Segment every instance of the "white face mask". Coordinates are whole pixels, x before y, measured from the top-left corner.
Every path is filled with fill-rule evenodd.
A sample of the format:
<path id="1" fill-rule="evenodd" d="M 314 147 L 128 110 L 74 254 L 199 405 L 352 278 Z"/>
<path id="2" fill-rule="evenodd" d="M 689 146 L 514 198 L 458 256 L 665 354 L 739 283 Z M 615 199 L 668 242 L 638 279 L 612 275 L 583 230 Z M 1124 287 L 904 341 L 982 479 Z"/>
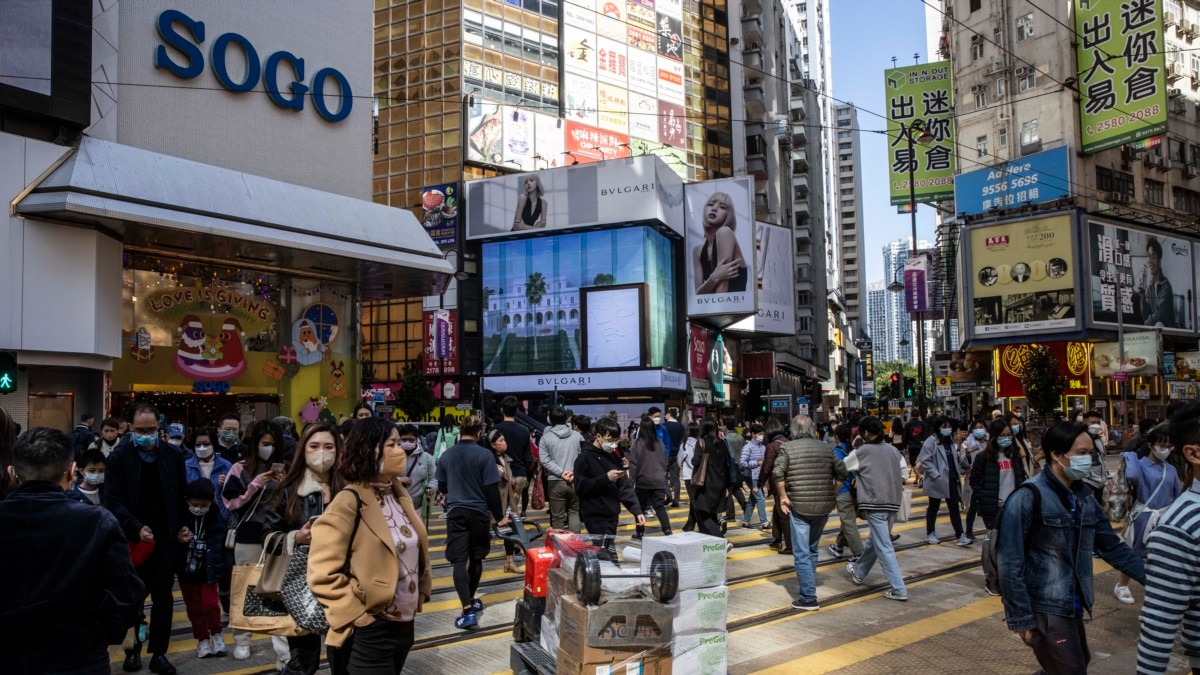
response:
<path id="1" fill-rule="evenodd" d="M 189 505 L 188 509 L 190 513 L 198 517 L 205 515 L 209 511 L 210 507 L 200 507 Z"/>
<path id="2" fill-rule="evenodd" d="M 206 444 L 204 445 L 196 445 L 195 452 L 196 456 L 201 459 L 208 459 L 214 454 L 214 450 L 211 444 Z"/>
<path id="3" fill-rule="evenodd" d="M 324 474 L 333 466 L 335 459 L 335 451 L 331 450 L 329 451 L 316 451 L 306 452 L 306 466 L 315 473 Z"/>
<path id="4" fill-rule="evenodd" d="M 1165 461 L 1171 453 L 1171 447 L 1153 447 L 1153 453 L 1156 458 L 1161 461 Z"/>
<path id="5" fill-rule="evenodd" d="M 1097 424 L 1090 424 L 1088 427 L 1088 431 L 1093 435 L 1098 435 L 1101 433 L 1102 429 L 1101 425 Z"/>
<path id="6" fill-rule="evenodd" d="M 270 459 L 273 453 L 274 447 L 272 445 L 259 446 L 258 453 L 259 457 L 264 461 L 266 461 Z"/>
<path id="7" fill-rule="evenodd" d="M 617 447 L 618 443 L 617 441 L 602 441 L 601 445 L 604 450 L 611 452 Z"/>
<path id="8" fill-rule="evenodd" d="M 168 439 L 168 444 L 177 447 L 181 447 L 183 443 L 183 439 L 170 438 L 172 439 Z"/>
<path id="9" fill-rule="evenodd" d="M 653 417 L 652 419 L 654 423 L 654 424 L 658 425 L 662 423 L 662 419 L 659 417 Z"/>

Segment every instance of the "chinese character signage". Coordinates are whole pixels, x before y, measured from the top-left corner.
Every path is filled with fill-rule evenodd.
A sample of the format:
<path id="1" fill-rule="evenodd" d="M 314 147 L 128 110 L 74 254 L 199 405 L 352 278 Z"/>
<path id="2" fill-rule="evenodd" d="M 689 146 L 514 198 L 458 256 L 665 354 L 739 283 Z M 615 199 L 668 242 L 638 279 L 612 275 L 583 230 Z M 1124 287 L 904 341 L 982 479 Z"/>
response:
<path id="1" fill-rule="evenodd" d="M 1154 376 L 1158 374 L 1161 350 L 1160 343 L 1160 334 L 1155 330 L 1124 334 L 1124 363 L 1120 357 L 1120 345 L 1116 342 L 1096 343 L 1093 348 L 1093 369 L 1095 377 L 1111 377 L 1116 373 L 1124 373 L 1128 376 Z M 1178 360 L 1175 367 L 1178 369 Z"/>
<path id="2" fill-rule="evenodd" d="M 1087 231 L 1092 323 L 1116 326 L 1119 306 L 1125 327 L 1149 327 L 1160 328 L 1167 332 L 1191 332 L 1194 328 L 1193 248 L 1191 243 L 1183 240 L 1145 232 L 1097 220 L 1089 220 Z"/>
<path id="3" fill-rule="evenodd" d="M 1079 109 L 1083 153 L 1089 154 L 1162 133 L 1167 130 L 1165 44 L 1161 3 L 1156 0 L 1075 0 L 1075 15 L 1080 98 Z"/>
<path id="4" fill-rule="evenodd" d="M 915 256 L 907 259 L 903 265 L 905 305 L 906 312 L 911 314 L 925 312 L 928 308 L 927 265 L 927 259 L 923 256 Z"/>
<path id="5" fill-rule="evenodd" d="M 423 354 L 424 372 L 426 376 L 457 375 L 457 332 L 455 326 L 457 318 L 457 312 L 453 310 L 437 310 L 424 313 L 424 345 Z"/>
<path id="6" fill-rule="evenodd" d="M 964 262 L 970 278 L 968 311 L 972 314 L 972 337 L 982 337 L 1061 332 L 1079 327 L 1076 291 L 1075 223 L 1073 215 L 1057 215 L 1048 217 L 970 228 L 965 239 Z"/>
<path id="7" fill-rule="evenodd" d="M 1069 396 L 1087 396 L 1090 392 L 1090 376 L 1088 344 L 1081 342 L 1049 342 L 1039 344 L 1048 348 L 1058 361 L 1060 374 L 1067 378 L 1067 386 L 1063 394 Z M 998 353 L 999 373 L 996 396 L 1001 398 L 1022 397 L 1026 395 L 1020 381 L 1020 376 L 1037 343 L 1000 346 Z"/>
<path id="8" fill-rule="evenodd" d="M 441 246 L 451 246 L 455 244 L 457 235 L 458 211 L 459 204 L 457 184 L 446 184 L 423 188 L 422 194 L 423 226 L 436 245 Z"/>
<path id="9" fill-rule="evenodd" d="M 690 374 L 693 379 L 707 381 L 709 376 L 708 364 L 709 360 L 709 330 L 701 326 L 693 324 L 689 326 L 690 331 L 689 350 Z"/>
<path id="10" fill-rule="evenodd" d="M 952 83 L 950 61 L 890 69 L 885 72 L 885 89 L 888 106 L 887 136 L 889 141 L 890 189 L 892 206 L 910 202 L 909 175 L 914 179 L 916 202 L 927 202 L 952 199 L 954 195 L 955 152 L 954 145 Z M 919 143 L 920 131 L 910 133 L 914 122 L 919 120 L 931 138 L 927 143 Z"/>
<path id="11" fill-rule="evenodd" d="M 969 215 L 981 214 L 993 209 L 1001 210 L 1048 202 L 1070 195 L 1070 150 L 1065 146 L 1029 155 L 1007 163 L 961 174 L 955 177 L 954 186 L 956 212 Z"/>

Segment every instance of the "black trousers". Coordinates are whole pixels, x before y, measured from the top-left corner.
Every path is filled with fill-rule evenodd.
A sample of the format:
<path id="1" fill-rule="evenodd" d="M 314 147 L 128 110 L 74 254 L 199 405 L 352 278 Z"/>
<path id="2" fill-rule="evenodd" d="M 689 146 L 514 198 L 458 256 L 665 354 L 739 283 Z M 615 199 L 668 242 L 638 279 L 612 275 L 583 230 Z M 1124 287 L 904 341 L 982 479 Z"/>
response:
<path id="1" fill-rule="evenodd" d="M 166 654 L 170 641 L 174 610 L 173 585 L 177 549 L 172 538 L 164 534 L 160 537 L 156 532 L 155 541 L 156 545 L 152 555 L 135 570 L 146 588 L 147 594 L 153 604 L 150 615 L 150 622 L 148 634 L 148 653 L 153 655 Z"/>
<path id="2" fill-rule="evenodd" d="M 1087 641 L 1082 616 L 1066 617 L 1038 612 L 1034 612 L 1035 627 L 1033 631 L 1031 646 L 1044 675 L 1086 675 L 1091 656 Z"/>
<path id="3" fill-rule="evenodd" d="M 956 538 L 963 534 L 963 528 L 961 520 L 960 505 L 959 501 L 955 495 L 950 498 L 945 500 L 950 519 Z M 933 534 L 939 509 L 943 500 L 935 498 L 929 498 L 926 515 L 927 534 Z"/>
<path id="4" fill-rule="evenodd" d="M 356 629 L 341 647 L 328 647 L 327 651 L 332 675 L 396 675 L 402 671 L 408 654 L 415 641 L 414 622 L 396 622 L 378 619 L 373 623 Z"/>
<path id="5" fill-rule="evenodd" d="M 718 537 L 723 537 L 717 513 L 698 510 L 694 510 L 696 525 L 700 532 L 707 535 Z"/>
<path id="6" fill-rule="evenodd" d="M 664 504 L 667 491 L 664 489 L 636 487 L 635 490 L 641 510 L 645 512 L 647 508 L 651 508 L 657 516 L 663 535 L 669 535 L 672 531 L 669 515 Z M 645 526 L 637 526 L 636 531 L 640 534 L 645 531 Z"/>
<path id="7" fill-rule="evenodd" d="M 668 466 L 668 486 L 671 494 L 670 495 L 676 507 L 682 498 L 679 466 L 675 460 L 676 458 L 672 457 Z"/>
<path id="8" fill-rule="evenodd" d="M 287 637 L 290 654 L 290 660 L 282 672 L 286 675 L 313 675 L 317 671 L 320 661 L 321 635 L 308 634 L 300 636 Z"/>

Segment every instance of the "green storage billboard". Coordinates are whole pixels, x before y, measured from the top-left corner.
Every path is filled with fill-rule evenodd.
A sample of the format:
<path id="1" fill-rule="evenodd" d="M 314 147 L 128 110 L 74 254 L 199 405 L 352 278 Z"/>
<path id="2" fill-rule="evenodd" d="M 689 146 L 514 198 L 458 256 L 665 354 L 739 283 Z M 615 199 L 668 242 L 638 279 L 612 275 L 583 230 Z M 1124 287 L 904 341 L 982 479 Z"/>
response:
<path id="1" fill-rule="evenodd" d="M 1083 153 L 1093 153 L 1163 133 L 1167 130 L 1167 74 L 1162 5 L 1159 0 L 1075 0 L 1078 69 L 1081 75 L 1079 85 L 1081 96 L 1079 106 Z"/>
<path id="2" fill-rule="evenodd" d="M 888 105 L 889 174 L 891 205 L 909 204 L 910 199 L 909 179 L 911 170 L 917 203 L 953 199 L 955 166 L 953 115 L 953 96 L 950 61 L 942 61 L 933 63 L 885 70 L 885 91 Z M 918 143 L 919 132 L 912 135 L 911 152 L 909 144 L 909 130 L 917 120 L 933 138 L 927 143 Z"/>

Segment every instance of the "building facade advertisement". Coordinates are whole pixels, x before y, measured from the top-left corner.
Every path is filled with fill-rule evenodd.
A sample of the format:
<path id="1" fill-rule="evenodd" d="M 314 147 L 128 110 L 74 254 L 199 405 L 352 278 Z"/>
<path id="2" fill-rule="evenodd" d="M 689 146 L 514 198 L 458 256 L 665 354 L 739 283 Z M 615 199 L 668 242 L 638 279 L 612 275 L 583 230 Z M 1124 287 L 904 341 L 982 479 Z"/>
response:
<path id="1" fill-rule="evenodd" d="M 1080 80 L 1079 114 L 1083 153 L 1088 154 L 1163 133 L 1167 130 L 1167 80 L 1162 3 L 1155 0 L 1129 2 L 1074 0 L 1077 61 Z"/>
<path id="2" fill-rule="evenodd" d="M 751 178 L 743 177 L 694 183 L 686 186 L 687 266 L 688 316 L 747 314 L 755 312 L 755 285 L 749 282 L 757 277 L 754 268 L 754 235 Z"/>
<path id="3" fill-rule="evenodd" d="M 685 144 L 684 134 L 685 130 L 685 112 L 683 106 L 666 101 L 658 101 L 658 141 L 662 144 L 676 148 L 683 148 Z"/>
<path id="4" fill-rule="evenodd" d="M 709 329 L 692 323 L 689 327 L 689 367 L 691 379 L 708 382 L 709 345 Z"/>
<path id="5" fill-rule="evenodd" d="M 596 33 L 567 24 L 563 29 L 563 61 L 566 69 L 593 79 L 596 77 Z"/>
<path id="6" fill-rule="evenodd" d="M 1164 377 L 1178 381 L 1200 382 L 1200 352 L 1194 351 L 1179 352 L 1164 352 Z"/>
<path id="7" fill-rule="evenodd" d="M 595 32 L 597 15 L 593 3 L 589 0 L 577 3 L 570 0 L 562 2 L 564 25 L 574 26 L 586 32 Z"/>
<path id="8" fill-rule="evenodd" d="M 658 75 L 658 99 L 683 105 L 685 101 L 684 96 L 684 68 L 683 63 L 660 55 L 657 59 Z"/>
<path id="9" fill-rule="evenodd" d="M 423 371 L 427 377 L 446 375 L 458 375 L 457 342 L 457 312 L 453 310 L 436 310 L 423 313 L 424 327 Z"/>
<path id="10" fill-rule="evenodd" d="M 620 160 L 503 176 L 468 183 L 466 238 L 471 239 L 562 229 L 572 229 L 601 224 L 616 224 L 641 221 L 658 221 L 682 236 L 684 232 L 682 180 L 659 159 L 651 155 Z M 585 152 L 578 144 L 568 146 L 568 151 Z M 569 132 L 584 129 L 567 122 Z M 616 135 L 600 130 L 593 130 L 610 138 Z M 602 141 L 600 148 L 609 148 L 609 141 Z"/>
<path id="11" fill-rule="evenodd" d="M 906 259 L 903 270 L 905 306 L 906 312 L 910 314 L 922 313 L 927 311 L 929 305 L 928 282 L 928 258 L 918 255 Z"/>
<path id="12" fill-rule="evenodd" d="M 458 187 L 456 183 L 425 187 L 422 191 L 422 225 L 437 246 L 453 246 L 457 240 L 459 197 Z"/>
<path id="13" fill-rule="evenodd" d="M 1049 202 L 1071 195 L 1070 168 L 1071 149 L 1063 146 L 1019 158 L 1003 164 L 965 173 L 955 176 L 954 185 L 955 210 L 961 214 L 974 215 L 986 213 L 992 210 L 1002 210 Z"/>
<path id="14" fill-rule="evenodd" d="M 1118 307 L 1126 327 L 1155 327 L 1169 333 L 1193 333 L 1195 326 L 1193 245 L 1187 241 L 1133 229 L 1107 222 L 1091 219 L 1087 228 L 1091 322 L 1097 325 L 1116 326 Z"/>
<path id="15" fill-rule="evenodd" d="M 631 137 L 640 138 L 657 145 L 658 141 L 659 126 L 658 107 L 660 102 L 652 96 L 642 94 L 631 88 L 629 95 L 629 129 Z"/>
<path id="16" fill-rule="evenodd" d="M 596 89 L 596 83 L 594 79 L 567 72 L 565 76 L 566 87 L 565 91 L 566 108 L 565 112 L 568 123 L 573 123 L 593 126 L 597 123 L 598 103 Z"/>
<path id="17" fill-rule="evenodd" d="M 641 284 L 610 288 L 586 288 L 582 290 L 583 313 L 586 329 L 584 336 L 585 369 L 635 368 L 644 366 L 646 346 L 646 333 L 643 323 L 646 298 L 646 285 Z"/>
<path id="18" fill-rule="evenodd" d="M 1077 268 L 1074 219 L 1072 215 L 1058 215 L 1039 219 L 1018 221 L 970 228 L 966 240 L 965 260 L 971 280 L 972 335 L 976 337 L 1062 332 L 1079 326 L 1076 290 Z"/>
<path id="19" fill-rule="evenodd" d="M 1092 363 L 1094 375 L 1098 377 L 1112 377 L 1120 372 L 1127 376 L 1153 376 L 1159 374 L 1161 347 L 1160 333 L 1156 331 L 1143 331 L 1124 334 L 1124 362 L 1120 357 L 1120 343 L 1113 342 L 1094 343 Z M 1178 360 L 1175 367 L 1178 369 Z"/>
<path id="20" fill-rule="evenodd" d="M 986 392 L 991 391 L 994 383 L 993 374 L 993 353 L 989 351 L 956 351 L 952 352 L 935 352 L 933 360 L 932 377 L 950 377 L 952 395 Z"/>
<path id="21" fill-rule="evenodd" d="M 628 93 L 623 87 L 614 85 L 610 83 L 600 82 L 597 87 L 598 107 L 598 123 L 602 129 L 613 132 L 624 140 L 620 142 L 628 143 L 629 114 L 629 106 Z M 600 159 L 613 158 L 628 155 L 628 148 L 618 144 L 614 151 L 610 151 L 598 142 L 595 147 L 603 148 Z"/>
<path id="22" fill-rule="evenodd" d="M 640 389 L 661 389 L 685 391 L 688 377 L 682 373 L 657 369 L 645 370 L 630 370 L 552 373 L 535 375 L 484 376 L 482 386 L 497 393 L 549 392 L 555 390 L 562 392 L 580 392 L 613 391 Z"/>
<path id="23" fill-rule="evenodd" d="M 1056 342 L 1007 345 L 998 348 L 999 375 L 997 379 L 997 397 L 1005 398 L 1026 396 L 1020 377 L 1035 346 L 1046 346 L 1059 362 L 1059 372 L 1067 378 L 1067 386 L 1063 393 L 1068 396 L 1085 396 L 1090 394 L 1091 381 L 1089 363 L 1089 344 L 1082 342 Z"/>
<path id="24" fill-rule="evenodd" d="M 627 55 L 628 49 L 624 41 L 618 41 L 603 37 L 598 37 L 597 58 L 597 65 L 598 77 L 601 81 L 605 81 L 617 84 L 623 87 L 627 85 L 628 71 L 628 59 Z"/>
<path id="25" fill-rule="evenodd" d="M 775 352 L 742 353 L 741 362 L 741 377 L 745 379 L 773 379 L 775 372 Z"/>
<path id="26" fill-rule="evenodd" d="M 891 205 L 908 204 L 910 200 L 910 171 L 915 185 L 915 198 L 918 203 L 952 199 L 954 195 L 955 157 L 953 119 L 953 93 L 950 61 L 932 63 L 885 70 L 885 94 L 888 102 L 887 133 L 889 144 L 889 174 Z M 919 143 L 920 132 L 909 132 L 918 120 L 932 138 L 926 143 Z"/>
<path id="27" fill-rule="evenodd" d="M 791 335 L 796 332 L 793 252 L 794 246 L 790 231 L 786 228 L 758 221 L 756 241 L 756 263 L 757 309 L 750 329 L 755 332 Z M 733 325 L 730 330 L 741 329 L 741 323 Z"/>

